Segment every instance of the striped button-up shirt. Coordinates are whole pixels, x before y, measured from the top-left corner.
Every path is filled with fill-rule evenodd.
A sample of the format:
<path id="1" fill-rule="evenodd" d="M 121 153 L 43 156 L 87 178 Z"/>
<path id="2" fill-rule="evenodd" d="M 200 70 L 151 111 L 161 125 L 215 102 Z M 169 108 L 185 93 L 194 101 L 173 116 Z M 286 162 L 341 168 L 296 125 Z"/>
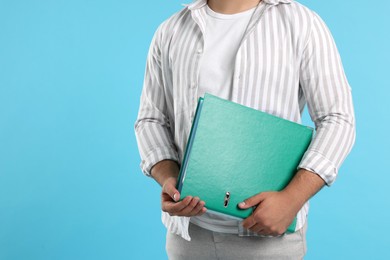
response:
<path id="1" fill-rule="evenodd" d="M 329 29 L 317 14 L 297 2 L 290 0 L 263 0 L 255 12 L 236 55 L 232 86 L 232 101 L 256 109 L 269 113 L 294 122 L 301 123 L 301 115 L 306 103 L 317 132 L 298 166 L 318 174 L 329 187 L 335 180 L 340 166 L 351 149 L 355 139 L 355 124 L 351 90 L 345 75 L 337 48 Z M 161 160 L 168 159 L 174 160 L 180 165 L 183 157 L 196 107 L 200 63 L 204 46 L 205 16 L 203 5 L 207 4 L 207 0 L 198 0 L 188 5 L 162 23 L 156 30 L 149 49 L 138 117 L 135 123 L 135 129 L 141 160 L 140 166 L 144 174 L 150 177 L 151 167 Z M 171 231 L 190 241 L 188 229 L 189 217 L 170 216 L 167 212 L 162 212 L 163 223 Z M 308 210 L 308 201 L 298 213 L 297 230 L 305 223 Z M 247 230 L 239 228 L 240 235 L 248 234 Z"/>

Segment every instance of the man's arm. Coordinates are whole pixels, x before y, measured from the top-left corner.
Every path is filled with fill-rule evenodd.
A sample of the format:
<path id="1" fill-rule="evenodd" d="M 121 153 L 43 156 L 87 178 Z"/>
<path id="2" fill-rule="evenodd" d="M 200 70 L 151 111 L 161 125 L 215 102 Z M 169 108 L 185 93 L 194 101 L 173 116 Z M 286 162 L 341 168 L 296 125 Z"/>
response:
<path id="1" fill-rule="evenodd" d="M 172 178 L 177 179 L 179 174 L 179 166 L 176 161 L 172 160 L 163 160 L 155 164 L 151 169 L 151 176 L 156 182 L 160 184 L 160 186 L 163 186 L 165 182 L 168 178 Z"/>
<path id="2" fill-rule="evenodd" d="M 313 13 L 310 36 L 303 52 L 300 73 L 300 85 L 307 100 L 309 113 L 316 127 L 316 134 L 298 166 L 299 170 L 287 187 L 280 192 L 264 192 L 256 195 L 246 200 L 238 206 L 245 209 L 257 205 L 254 213 L 243 222 L 243 227 L 265 235 L 278 235 L 284 233 L 302 206 L 325 185 L 330 186 L 336 179 L 339 167 L 351 149 L 355 139 L 355 127 L 354 112 L 350 87 L 347 81 L 335 43 L 327 27 L 317 14 Z"/>
<path id="3" fill-rule="evenodd" d="M 201 215 L 206 212 L 205 202 L 200 200 L 199 197 L 188 196 L 178 203 L 178 201 L 180 198 L 180 193 L 176 188 L 177 178 L 179 174 L 179 169 L 178 165 L 175 161 L 169 160 L 162 160 L 152 167 L 151 171 L 151 175 L 162 187 L 162 193 L 161 197 L 162 201 L 161 205 L 163 211 L 167 212 L 171 215 L 182 216 L 192 216 Z"/>
<path id="4" fill-rule="evenodd" d="M 179 158 L 170 128 L 170 119 L 168 113 L 168 104 L 169 100 L 164 89 L 162 59 L 161 54 L 162 52 L 161 47 L 163 24 L 156 31 L 151 43 L 147 59 L 144 83 L 142 91 L 138 116 L 134 126 L 136 135 L 137 142 L 141 157 L 141 169 L 146 176 L 152 177 L 162 186 L 161 201 L 162 210 L 169 213 L 170 215 L 187 216 L 201 215 L 206 211 L 205 204 L 197 197 L 193 198 L 189 196 L 178 202 L 180 195 L 175 187 L 179 171 Z"/>
<path id="5" fill-rule="evenodd" d="M 298 210 L 312 197 L 319 191 L 324 187 L 325 183 L 323 179 L 318 175 L 310 171 L 304 169 L 300 169 L 293 178 L 288 185 L 283 191 L 286 195 L 294 200 L 297 205 Z"/>
<path id="6" fill-rule="evenodd" d="M 168 103 L 163 79 L 162 54 L 161 44 L 163 24 L 159 26 L 154 35 L 150 45 L 146 63 L 144 82 L 140 100 L 140 104 L 137 119 L 134 126 L 137 143 L 141 158 L 141 162 L 140 166 L 143 172 L 146 176 L 151 177 L 150 169 L 158 162 L 165 159 L 169 159 L 178 162 L 179 158 L 174 142 L 170 127 L 170 119 L 168 113 Z"/>
<path id="7" fill-rule="evenodd" d="M 239 204 L 239 208 L 246 209 L 257 205 L 257 206 L 253 214 L 244 220 L 242 224 L 244 228 L 249 229 L 255 232 L 265 235 L 279 235 L 284 233 L 293 220 L 297 213 L 307 201 L 319 191 L 326 183 L 316 174 L 304 169 L 300 169 L 285 189 L 280 192 L 262 192 L 250 198 Z"/>
<path id="8" fill-rule="evenodd" d="M 340 166 L 351 150 L 355 140 L 355 118 L 351 90 L 344 71 L 339 53 L 330 31 L 322 20 L 317 14 L 313 13 L 313 17 L 311 33 L 303 53 L 300 70 L 300 85 L 306 99 L 310 116 L 316 127 L 316 133 L 314 138 L 303 157 L 298 167 L 311 171 L 319 175 L 325 182 L 327 186 L 331 186 L 337 176 Z"/>

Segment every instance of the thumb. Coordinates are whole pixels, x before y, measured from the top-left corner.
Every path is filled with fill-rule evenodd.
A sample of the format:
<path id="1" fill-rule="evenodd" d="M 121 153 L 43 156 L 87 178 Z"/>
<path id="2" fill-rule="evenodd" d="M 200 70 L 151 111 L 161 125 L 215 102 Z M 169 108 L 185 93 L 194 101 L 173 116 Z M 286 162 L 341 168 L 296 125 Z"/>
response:
<path id="1" fill-rule="evenodd" d="M 179 192 L 171 182 L 166 182 L 164 186 L 164 192 L 167 193 L 176 203 L 180 198 L 180 194 Z"/>
<path id="2" fill-rule="evenodd" d="M 242 209 L 246 209 L 257 205 L 264 200 L 265 196 L 265 194 L 263 193 L 259 193 L 247 199 L 246 199 L 242 202 L 237 205 Z"/>

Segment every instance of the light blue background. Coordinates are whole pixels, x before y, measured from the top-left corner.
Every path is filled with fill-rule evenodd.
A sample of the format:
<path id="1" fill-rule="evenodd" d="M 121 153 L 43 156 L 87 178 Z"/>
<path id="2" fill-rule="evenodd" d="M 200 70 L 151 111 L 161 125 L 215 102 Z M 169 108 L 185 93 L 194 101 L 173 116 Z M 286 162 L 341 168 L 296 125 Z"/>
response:
<path id="1" fill-rule="evenodd" d="M 160 187 L 139 170 L 139 157 L 133 127 L 137 115 L 147 52 L 154 31 L 160 23 L 182 7 L 179 0 L 122 1 L 118 0 L 106 1 L 76 0 L 2 1 L 0 3 L 0 259 L 165 259 L 165 230 L 160 219 Z M 312 200 L 309 219 L 307 259 L 390 259 L 389 246 L 390 215 L 389 126 L 389 54 L 389 1 L 305 1 L 301 2 L 319 13 L 331 30 L 338 46 L 349 81 L 352 87 L 357 121 L 357 139 L 352 152 L 340 170 L 336 183 L 330 188 L 325 188 Z M 305 115 L 305 123 L 313 125 Z"/>

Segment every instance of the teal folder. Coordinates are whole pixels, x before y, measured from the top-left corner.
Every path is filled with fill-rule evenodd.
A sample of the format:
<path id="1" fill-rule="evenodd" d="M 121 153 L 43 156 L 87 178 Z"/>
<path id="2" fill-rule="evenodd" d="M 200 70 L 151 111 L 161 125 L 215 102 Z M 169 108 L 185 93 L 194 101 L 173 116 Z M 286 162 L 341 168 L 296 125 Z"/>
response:
<path id="1" fill-rule="evenodd" d="M 238 208 L 238 203 L 260 192 L 267 191 L 280 191 L 287 185 L 297 171 L 297 167 L 309 145 L 313 134 L 313 129 L 228 100 L 223 99 L 205 92 L 204 98 L 199 98 L 189 137 L 181 166 L 177 184 L 177 188 L 181 194 L 182 199 L 188 195 L 197 196 L 206 202 L 206 207 L 213 212 L 227 215 L 239 219 L 247 218 L 252 212 L 252 208 L 244 210 Z M 287 232 L 295 232 L 296 218 L 288 228 Z"/>

